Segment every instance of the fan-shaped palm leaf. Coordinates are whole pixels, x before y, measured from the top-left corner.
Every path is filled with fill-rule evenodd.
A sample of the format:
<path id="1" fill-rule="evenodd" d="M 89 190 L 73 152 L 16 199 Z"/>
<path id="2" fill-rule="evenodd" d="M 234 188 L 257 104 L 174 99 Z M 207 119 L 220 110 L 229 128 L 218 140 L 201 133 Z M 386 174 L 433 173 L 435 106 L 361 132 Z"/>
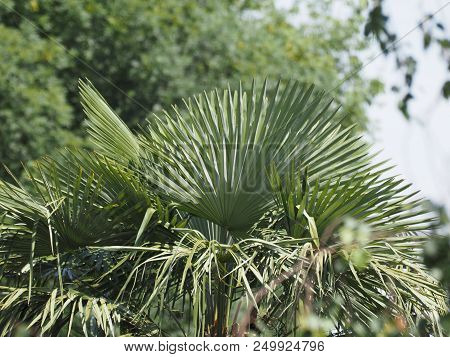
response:
<path id="1" fill-rule="evenodd" d="M 12 334 L 14 323 L 23 322 L 37 327 L 42 335 L 68 333 L 75 320 L 85 335 L 88 307 L 102 334 L 129 333 L 141 335 L 159 333 L 209 335 L 237 334 L 247 331 L 249 320 L 240 318 L 257 313 L 262 329 L 278 335 L 300 334 L 310 314 L 329 318 L 336 333 L 351 333 L 353 324 L 369 325 L 381 310 L 391 316 L 403 318 L 410 334 L 420 318 L 429 321 L 432 333 L 439 334 L 439 314 L 446 309 L 443 291 L 421 263 L 421 252 L 433 221 L 402 180 L 388 176 L 384 163 L 376 163 L 365 142 L 350 128 L 342 128 L 341 123 L 345 116 L 324 93 L 297 82 L 270 84 L 266 82 L 260 92 L 254 83 L 250 90 L 217 90 L 187 99 L 182 107 L 151 118 L 146 129 L 134 135 L 89 83 L 80 82 L 80 90 L 88 121 L 89 132 L 98 152 L 67 150 L 52 158 L 43 158 L 30 170 L 28 184 L 0 182 L 0 279 L 2 299 L 0 303 L 0 326 L 4 334 Z"/>

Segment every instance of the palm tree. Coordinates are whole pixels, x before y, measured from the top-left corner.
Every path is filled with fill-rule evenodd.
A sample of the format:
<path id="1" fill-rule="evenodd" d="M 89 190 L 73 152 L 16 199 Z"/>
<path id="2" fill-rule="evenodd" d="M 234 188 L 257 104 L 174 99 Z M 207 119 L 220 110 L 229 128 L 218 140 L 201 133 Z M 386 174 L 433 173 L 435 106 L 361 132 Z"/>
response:
<path id="1" fill-rule="evenodd" d="M 326 322 L 321 331 L 332 334 L 356 334 L 355 326 L 368 327 L 383 315 L 395 320 L 403 334 L 415 333 L 417 324 L 426 322 L 429 333 L 440 334 L 439 317 L 446 309 L 444 292 L 422 264 L 421 253 L 434 221 L 400 179 L 388 175 L 385 163 L 375 163 L 367 144 L 354 134 L 355 130 L 341 125 L 346 116 L 325 93 L 297 82 L 269 84 L 265 82 L 259 90 L 254 82 L 249 90 L 217 90 L 187 99 L 182 108 L 174 107 L 160 116 L 154 115 L 139 133 L 132 133 L 89 82 L 80 82 L 80 92 L 94 151 L 66 149 L 53 157 L 44 157 L 27 170 L 28 181 L 0 182 L 0 330 L 2 335 L 12 335 L 22 325 L 33 335 L 166 335 L 211 336 L 242 335 L 250 333 L 282 336 L 316 332 L 310 323 L 312 316 Z"/>

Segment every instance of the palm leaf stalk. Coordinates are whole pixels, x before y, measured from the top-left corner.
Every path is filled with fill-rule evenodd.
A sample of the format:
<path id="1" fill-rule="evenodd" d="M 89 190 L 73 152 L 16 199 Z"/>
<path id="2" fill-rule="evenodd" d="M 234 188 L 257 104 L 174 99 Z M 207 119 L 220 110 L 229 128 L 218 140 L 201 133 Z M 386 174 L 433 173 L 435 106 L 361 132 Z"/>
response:
<path id="1" fill-rule="evenodd" d="M 389 176 L 389 167 L 376 161 L 367 144 L 355 134 L 355 129 L 342 127 L 346 114 L 324 93 L 300 82 L 252 84 L 246 91 L 242 88 L 211 91 L 186 99 L 183 105 L 153 116 L 139 133 L 132 133 L 89 82 L 80 81 L 80 92 L 94 151 L 66 149 L 53 157 L 44 157 L 28 170 L 28 182 L 0 182 L 0 328 L 3 335 L 12 335 L 22 323 L 39 335 L 177 335 L 216 336 L 257 334 L 282 336 L 308 333 L 347 334 L 358 333 L 357 325 L 368 329 L 383 311 L 390 318 L 401 323 L 401 334 L 416 334 L 418 324 L 425 323 L 430 334 L 442 334 L 438 317 L 447 310 L 443 289 L 422 264 L 421 254 L 435 221 L 401 179 Z M 313 317 L 326 322 L 319 328 L 311 326 Z"/>

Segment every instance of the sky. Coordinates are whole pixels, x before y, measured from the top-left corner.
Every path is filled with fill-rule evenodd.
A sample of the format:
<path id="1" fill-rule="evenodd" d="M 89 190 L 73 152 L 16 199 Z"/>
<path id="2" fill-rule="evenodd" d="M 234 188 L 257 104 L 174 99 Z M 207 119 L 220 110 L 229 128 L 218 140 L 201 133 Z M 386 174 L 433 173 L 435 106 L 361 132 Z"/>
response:
<path id="1" fill-rule="evenodd" d="M 404 118 L 397 106 L 399 98 L 390 91 L 391 85 L 403 83 L 403 78 L 396 68 L 393 57 L 378 56 L 372 63 L 371 59 L 381 51 L 374 41 L 367 52 L 361 55 L 364 63 L 371 62 L 362 69 L 363 76 L 370 78 L 377 78 L 385 83 L 386 90 L 384 94 L 379 95 L 368 109 L 368 115 L 370 119 L 368 140 L 373 143 L 373 151 L 382 151 L 379 156 L 380 160 L 389 159 L 392 165 L 396 165 L 393 172 L 412 184 L 411 190 L 421 190 L 421 196 L 446 207 L 450 213 L 450 101 L 442 98 L 440 91 L 443 83 L 449 76 L 444 62 L 436 44 L 424 52 L 422 33 L 419 29 L 415 29 L 398 43 L 404 51 L 412 55 L 418 62 L 413 88 L 414 100 L 410 101 L 409 110 L 412 118 L 408 121 Z M 450 4 L 448 0 L 384 0 L 385 11 L 389 16 L 389 28 L 400 38 L 412 30 L 428 14 L 435 12 L 444 5 L 449 4 L 434 17 L 445 25 L 448 37 L 450 30 Z M 334 0 L 332 9 L 336 16 L 348 16 L 346 9 L 345 0 Z M 288 7 L 294 0 L 276 0 L 279 7 Z M 293 18 L 293 22 L 302 20 Z"/>
<path id="2" fill-rule="evenodd" d="M 381 157 L 390 159 L 396 166 L 395 171 L 413 184 L 414 188 L 420 190 L 425 197 L 445 206 L 450 212 L 450 101 L 443 99 L 440 93 L 441 87 L 448 75 L 445 63 L 440 55 L 438 46 L 433 46 L 423 52 L 423 42 L 421 30 L 417 29 L 400 42 L 401 46 L 417 59 L 418 66 L 413 89 L 415 99 L 411 101 L 410 111 L 412 119 L 407 121 L 397 109 L 397 98 L 389 91 L 378 97 L 375 102 L 369 109 L 368 114 L 371 120 L 372 132 L 375 150 L 383 150 Z M 386 11 L 390 16 L 389 25 L 400 37 L 415 27 L 426 14 L 433 13 L 448 2 L 448 0 L 385 0 Z M 380 78 L 385 83 L 387 88 L 396 83 L 401 83 L 401 78 L 396 70 L 393 58 L 381 56 L 363 70 L 364 76 Z M 450 4 L 435 16 L 446 28 L 450 28 Z"/>

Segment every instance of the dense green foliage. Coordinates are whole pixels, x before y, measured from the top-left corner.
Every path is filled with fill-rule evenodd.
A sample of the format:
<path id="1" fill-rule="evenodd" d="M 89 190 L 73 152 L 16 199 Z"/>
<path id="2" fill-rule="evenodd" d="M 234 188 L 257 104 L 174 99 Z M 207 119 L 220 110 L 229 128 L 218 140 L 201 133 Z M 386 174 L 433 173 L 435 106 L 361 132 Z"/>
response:
<path id="1" fill-rule="evenodd" d="M 294 78 L 314 83 L 326 89 L 332 89 L 361 64 L 356 53 L 367 45 L 360 31 L 364 20 L 357 1 L 349 7 L 351 13 L 344 19 L 333 18 L 330 1 L 303 1 L 301 14 L 308 12 L 308 21 L 302 21 L 298 29 L 287 20 L 300 12 L 291 14 L 274 8 L 273 1 L 159 0 L 129 0 L 107 1 L 81 0 L 26 0 L 20 1 L 4 1 L 0 7 L 0 18 L 2 25 L 0 48 L 2 56 L 0 99 L 1 105 L 0 120 L 2 124 L 0 160 L 18 174 L 21 161 L 38 158 L 41 154 L 63 143 L 71 142 L 66 129 L 85 134 L 81 128 L 83 116 L 78 101 L 77 78 L 89 77 L 131 127 L 142 124 L 150 111 L 158 111 L 180 101 L 184 97 L 215 86 L 237 85 L 237 78 L 249 83 L 249 78 Z M 357 74 L 337 90 L 336 97 L 354 113 L 351 120 L 365 124 L 364 106 L 380 89 L 380 82 L 364 80 Z"/>
<path id="2" fill-rule="evenodd" d="M 32 31 L 20 31 L 0 25 L 0 120 L 1 124 L 0 135 L 0 158 L 13 172 L 18 172 L 21 167 L 21 161 L 41 156 L 58 146 L 69 144 L 69 133 L 63 130 L 69 127 L 73 112 L 67 102 L 65 88 L 55 72 L 55 68 L 64 67 L 65 63 L 63 51 L 53 44 L 41 39 Z"/>
<path id="3" fill-rule="evenodd" d="M 251 90 L 215 90 L 185 100 L 183 106 L 151 117 L 146 127 L 134 134 L 89 83 L 80 84 L 89 135 L 96 151 L 63 150 L 59 155 L 38 160 L 28 172 L 27 186 L 0 181 L 0 334 L 14 334 L 21 325 L 28 333 L 44 335 L 179 335 L 214 336 L 254 334 L 276 336 L 315 334 L 394 334 L 389 326 L 395 326 L 395 335 L 444 334 L 439 317 L 447 312 L 445 292 L 422 261 L 423 248 L 433 239 L 433 219 L 400 179 L 388 176 L 388 169 L 369 155 L 367 144 L 342 125 L 348 117 L 321 91 L 296 82 L 248 86 Z"/>

